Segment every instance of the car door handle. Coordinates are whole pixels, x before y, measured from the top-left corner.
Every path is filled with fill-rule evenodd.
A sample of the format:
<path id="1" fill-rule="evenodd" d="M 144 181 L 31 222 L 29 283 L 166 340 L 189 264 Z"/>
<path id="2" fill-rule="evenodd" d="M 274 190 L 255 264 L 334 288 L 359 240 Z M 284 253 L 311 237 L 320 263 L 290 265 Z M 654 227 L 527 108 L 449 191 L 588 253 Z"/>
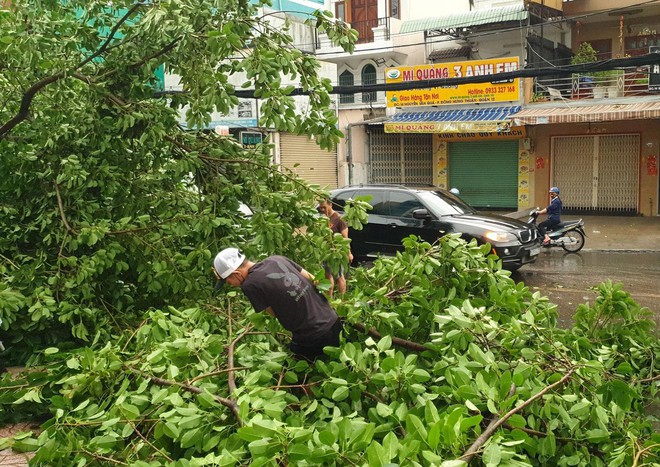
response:
<path id="1" fill-rule="evenodd" d="M 389 223 L 391 224 L 387 224 L 392 228 L 396 228 L 397 226 L 397 224 L 393 223 Z"/>

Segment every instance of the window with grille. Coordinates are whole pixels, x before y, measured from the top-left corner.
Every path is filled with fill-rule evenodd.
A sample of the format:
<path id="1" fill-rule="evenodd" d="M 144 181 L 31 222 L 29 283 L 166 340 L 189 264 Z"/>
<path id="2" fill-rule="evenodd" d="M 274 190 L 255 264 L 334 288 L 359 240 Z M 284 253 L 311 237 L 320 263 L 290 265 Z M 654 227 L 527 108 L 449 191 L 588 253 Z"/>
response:
<path id="1" fill-rule="evenodd" d="M 400 0 L 391 0 L 390 3 L 390 17 L 400 19 Z"/>
<path id="2" fill-rule="evenodd" d="M 354 76 L 350 71 L 346 70 L 340 74 L 339 79 L 339 86 L 354 86 Z M 347 104 L 354 103 L 354 99 L 355 99 L 353 94 L 340 94 L 340 104 Z"/>
<path id="3" fill-rule="evenodd" d="M 361 80 L 363 85 L 371 85 L 376 84 L 377 80 L 376 70 L 374 66 L 369 64 L 362 69 Z M 362 93 L 362 102 L 364 103 L 375 102 L 377 99 L 377 91 L 371 91 Z"/>
<path id="4" fill-rule="evenodd" d="M 346 21 L 346 16 L 345 3 L 344 1 L 340 1 L 335 3 L 335 17 L 340 20 L 345 21 Z"/>

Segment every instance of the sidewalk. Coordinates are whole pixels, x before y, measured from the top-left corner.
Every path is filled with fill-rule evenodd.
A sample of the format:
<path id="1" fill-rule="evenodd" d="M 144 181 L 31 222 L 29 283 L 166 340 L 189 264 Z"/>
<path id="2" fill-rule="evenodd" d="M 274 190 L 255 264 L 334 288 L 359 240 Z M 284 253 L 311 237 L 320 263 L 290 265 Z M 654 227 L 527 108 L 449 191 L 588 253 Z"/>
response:
<path id="1" fill-rule="evenodd" d="M 564 215 L 561 219 L 565 221 L 582 218 L 584 222 L 584 229 L 587 236 L 584 249 L 589 250 L 612 251 L 660 251 L 660 216 L 649 217 L 603 216 L 592 216 Z"/>

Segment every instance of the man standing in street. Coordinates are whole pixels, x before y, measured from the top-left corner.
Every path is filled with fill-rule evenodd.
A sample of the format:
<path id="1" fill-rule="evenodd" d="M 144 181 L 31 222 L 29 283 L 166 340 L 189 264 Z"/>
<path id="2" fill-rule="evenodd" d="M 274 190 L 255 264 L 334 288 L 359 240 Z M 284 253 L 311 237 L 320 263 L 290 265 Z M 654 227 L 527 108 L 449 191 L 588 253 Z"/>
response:
<path id="1" fill-rule="evenodd" d="M 332 201 L 329 199 L 324 199 L 319 203 L 318 208 L 319 213 L 323 214 L 328 217 L 330 228 L 333 234 L 337 233 L 341 234 L 344 238 L 348 238 L 348 225 L 332 207 Z M 333 276 L 331 269 L 326 265 L 324 265 L 326 279 L 330 281 L 331 285 L 329 293 L 332 298 L 335 283 L 340 294 L 346 293 L 346 281 L 344 271 L 344 265 L 340 266 L 337 276 Z M 353 261 L 353 256 L 349 249 L 348 265 Z"/>
<path id="2" fill-rule="evenodd" d="M 240 287 L 258 313 L 264 311 L 277 319 L 283 327 L 292 333 L 291 350 L 296 356 L 312 360 L 324 355 L 323 350 L 325 346 L 338 346 L 342 324 L 335 310 L 331 308 L 326 299 L 315 287 L 312 281 L 314 277 L 299 265 L 284 256 L 271 256 L 257 263 L 250 261 L 236 248 L 226 248 L 218 253 L 214 260 L 214 270 L 220 285 L 225 282 L 233 287 Z"/>

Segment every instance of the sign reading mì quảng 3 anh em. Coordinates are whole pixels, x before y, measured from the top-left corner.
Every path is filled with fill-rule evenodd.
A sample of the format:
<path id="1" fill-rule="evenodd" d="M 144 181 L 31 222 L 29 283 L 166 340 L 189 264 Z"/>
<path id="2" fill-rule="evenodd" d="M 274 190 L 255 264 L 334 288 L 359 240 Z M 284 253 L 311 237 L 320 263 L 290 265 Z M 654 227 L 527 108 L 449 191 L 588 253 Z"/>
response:
<path id="1" fill-rule="evenodd" d="M 519 79 L 514 79 L 509 82 L 498 82 L 478 83 L 422 89 L 391 91 L 386 91 L 387 107 L 398 107 L 465 104 L 518 101 L 520 96 Z M 409 82 L 464 77 L 491 75 L 498 73 L 511 72 L 519 69 L 519 57 L 507 57 L 503 58 L 425 65 L 387 68 L 385 82 L 390 83 Z"/>

